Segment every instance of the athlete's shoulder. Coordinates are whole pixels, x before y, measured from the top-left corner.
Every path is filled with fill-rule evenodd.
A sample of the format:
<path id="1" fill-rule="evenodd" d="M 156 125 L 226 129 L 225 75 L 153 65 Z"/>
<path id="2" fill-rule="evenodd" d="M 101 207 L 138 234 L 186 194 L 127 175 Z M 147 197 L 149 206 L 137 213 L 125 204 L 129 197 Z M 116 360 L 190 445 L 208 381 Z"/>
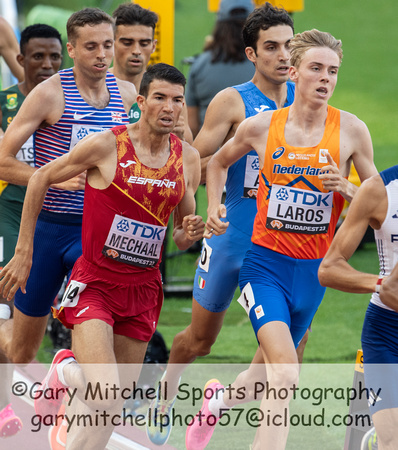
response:
<path id="1" fill-rule="evenodd" d="M 206 112 L 204 126 L 206 129 L 210 126 L 212 128 L 217 124 L 223 123 L 224 124 L 228 123 L 229 127 L 245 119 L 245 105 L 239 93 L 233 87 L 229 87 L 217 93 L 208 106 Z"/>
<path id="2" fill-rule="evenodd" d="M 188 159 L 193 161 L 198 160 L 199 162 L 200 158 L 200 155 L 198 150 L 186 141 L 182 140 L 181 141 L 182 149 L 184 157 L 184 158 L 188 158 Z"/>
<path id="3" fill-rule="evenodd" d="M 135 102 L 136 102 L 137 92 L 134 84 L 128 81 L 119 79 L 120 78 L 115 77 L 120 94 L 124 101 L 126 105 L 126 109 L 130 109 Z"/>
<path id="4" fill-rule="evenodd" d="M 350 127 L 354 126 L 358 127 L 362 127 L 367 125 L 366 124 L 354 114 L 351 113 L 343 110 L 339 110 L 340 112 L 341 122 L 341 126 Z"/>
<path id="5" fill-rule="evenodd" d="M 380 176 L 383 180 L 385 185 L 387 185 L 391 182 L 394 181 L 398 181 L 398 165 L 394 165 L 396 166 L 393 166 L 380 172 Z"/>

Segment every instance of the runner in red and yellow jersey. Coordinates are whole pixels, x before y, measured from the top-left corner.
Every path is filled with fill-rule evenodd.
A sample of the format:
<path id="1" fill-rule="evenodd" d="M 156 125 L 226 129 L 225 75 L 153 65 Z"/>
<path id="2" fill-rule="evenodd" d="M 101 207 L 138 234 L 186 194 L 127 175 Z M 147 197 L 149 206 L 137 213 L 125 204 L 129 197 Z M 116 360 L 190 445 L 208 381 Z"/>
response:
<path id="1" fill-rule="evenodd" d="M 171 134 L 183 108 L 185 76 L 173 67 L 166 64 L 157 64 L 148 68 L 142 80 L 137 101 L 142 113 L 138 122 L 87 136 L 69 152 L 38 169 L 29 182 L 22 216 L 21 229 L 14 257 L 1 273 L 0 290 L 7 297 L 11 297 L 19 287 L 24 292 L 31 267 L 31 256 L 33 249 L 33 233 L 46 191 L 51 184 L 63 182 L 87 169 L 83 215 L 82 238 L 83 255 L 76 262 L 63 298 L 60 318 L 72 329 L 73 351 L 61 350 L 56 354 L 49 372 L 41 386 L 43 391 L 58 389 L 63 393 L 68 386 L 79 389 L 77 396 L 90 403 L 67 405 L 67 416 L 72 417 L 78 407 L 88 414 L 100 410 L 121 415 L 123 399 L 118 394 L 102 403 L 103 396 L 85 397 L 86 387 L 91 385 L 132 387 L 133 380 L 137 380 L 148 343 L 155 330 L 163 300 L 162 286 L 158 266 L 169 216 L 173 213 L 173 238 L 179 249 L 183 250 L 202 238 L 205 224 L 200 216 L 195 215 L 195 193 L 200 181 L 200 160 L 198 152 L 186 142 Z M 83 441 L 86 448 L 104 448 L 116 423 L 110 421 L 93 429 L 88 426 L 73 426 L 68 430 L 67 447 L 80 447 Z M 47 396 L 36 397 L 35 412 L 42 417 L 55 416 L 60 408 L 63 395 L 49 401 Z M 116 363 L 134 365 L 125 369 L 116 367 Z"/>
<path id="2" fill-rule="evenodd" d="M 225 233 L 228 226 L 228 211 L 220 202 L 228 168 L 237 160 L 253 149 L 259 155 L 260 181 L 257 198 L 258 212 L 256 216 L 252 238 L 252 247 L 247 253 L 241 270 L 239 283 L 242 294 L 239 300 L 251 320 L 260 347 L 253 362 L 267 363 L 266 370 L 262 364 L 252 364 L 260 369 L 252 379 L 254 369 L 241 373 L 225 395 L 207 393 L 201 415 L 189 428 L 190 441 L 200 441 L 214 429 L 214 422 L 203 417 L 203 412 L 217 416 L 238 402 L 231 394 L 243 385 L 247 394 L 253 387 L 253 381 L 269 381 L 276 392 L 287 392 L 286 398 L 268 399 L 264 396 L 261 405 L 263 417 L 279 418 L 288 412 L 290 399 L 298 383 L 299 365 L 295 349 L 304 335 L 323 297 L 325 289 L 318 282 L 317 269 L 330 244 L 344 200 L 351 200 L 358 188 L 347 181 L 352 160 L 362 181 L 377 173 L 374 163 L 371 139 L 366 125 L 352 114 L 332 108 L 328 104 L 337 82 L 337 76 L 342 58 L 341 42 L 328 33 L 313 30 L 296 35 L 290 43 L 291 57 L 290 78 L 296 85 L 295 101 L 286 109 L 261 113 L 242 122 L 233 138 L 214 155 L 207 168 L 208 213 L 206 238 Z M 280 449 L 285 448 L 289 427 L 276 420 L 257 428 L 253 449 L 267 448 Z M 239 401 L 244 402 L 250 399 L 249 394 Z"/>

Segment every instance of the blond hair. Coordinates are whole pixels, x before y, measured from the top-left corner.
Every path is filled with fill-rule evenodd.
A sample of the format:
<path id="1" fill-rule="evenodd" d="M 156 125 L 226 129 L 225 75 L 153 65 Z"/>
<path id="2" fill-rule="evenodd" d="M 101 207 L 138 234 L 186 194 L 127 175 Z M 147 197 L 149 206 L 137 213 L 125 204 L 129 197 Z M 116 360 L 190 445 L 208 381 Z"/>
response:
<path id="1" fill-rule="evenodd" d="M 300 64 L 306 51 L 312 48 L 323 47 L 329 48 L 335 52 L 339 58 L 340 65 L 343 57 L 342 46 L 342 42 L 333 37 L 330 33 L 320 31 L 316 29 L 311 30 L 296 34 L 290 42 L 290 52 L 291 56 L 290 61 L 292 66 L 298 67 Z"/>

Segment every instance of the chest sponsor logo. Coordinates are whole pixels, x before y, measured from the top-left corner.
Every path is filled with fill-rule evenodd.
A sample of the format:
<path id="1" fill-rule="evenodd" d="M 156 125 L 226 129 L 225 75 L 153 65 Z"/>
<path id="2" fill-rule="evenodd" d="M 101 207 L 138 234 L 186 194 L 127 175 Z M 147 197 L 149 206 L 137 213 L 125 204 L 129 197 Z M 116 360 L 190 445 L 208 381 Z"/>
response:
<path id="1" fill-rule="evenodd" d="M 272 155 L 272 159 L 274 160 L 278 159 L 284 154 L 285 150 L 285 148 L 283 147 L 278 147 L 274 152 Z"/>
<path id="2" fill-rule="evenodd" d="M 333 202 L 333 193 L 324 193 L 283 186 L 276 184 L 272 186 L 268 210 L 266 226 L 269 229 L 276 229 L 281 231 L 305 234 L 319 234 L 326 233 L 328 229 L 330 221 Z"/>
<path id="3" fill-rule="evenodd" d="M 176 182 L 168 180 L 169 179 L 154 179 L 142 177 L 130 176 L 129 180 L 128 178 L 128 183 L 135 184 L 145 185 L 148 184 L 152 185 L 154 187 L 156 186 L 160 188 L 163 187 L 169 188 L 173 188 L 176 186 Z"/>
<path id="4" fill-rule="evenodd" d="M 130 166 L 131 165 L 136 164 L 136 162 L 131 160 L 129 160 L 125 163 L 120 162 L 120 164 L 119 165 L 124 168 L 126 168 Z"/>
<path id="5" fill-rule="evenodd" d="M 279 164 L 274 164 L 273 169 L 273 173 L 276 174 L 291 174 L 296 175 L 313 176 L 317 176 L 320 174 L 321 168 L 317 168 L 310 165 L 308 165 L 304 167 L 298 166 L 294 164 L 292 165 L 286 166 Z"/>
<path id="6" fill-rule="evenodd" d="M 254 108 L 257 113 L 260 113 L 265 111 L 271 108 L 269 107 L 271 106 L 265 105 L 260 105 L 260 107 L 256 107 Z"/>
<path id="7" fill-rule="evenodd" d="M 291 152 L 290 154 L 289 152 L 288 158 L 291 160 L 309 160 L 315 157 L 317 155 L 313 154 L 305 154 L 295 153 Z"/>
<path id="8" fill-rule="evenodd" d="M 259 182 L 259 160 L 258 155 L 250 155 L 250 154 L 246 156 L 246 162 L 244 180 L 244 186 L 243 197 L 246 198 L 256 199 L 257 195 L 258 188 Z"/>
<path id="9" fill-rule="evenodd" d="M 96 112 L 85 113 L 83 114 L 75 112 L 73 116 L 74 120 L 78 121 L 90 116 L 94 115 L 95 113 Z"/>
<path id="10" fill-rule="evenodd" d="M 102 251 L 105 256 L 114 260 L 128 264 L 141 267 L 152 267 L 156 265 L 161 255 L 161 251 L 167 227 L 153 225 L 133 220 L 116 214 L 115 216 Z"/>

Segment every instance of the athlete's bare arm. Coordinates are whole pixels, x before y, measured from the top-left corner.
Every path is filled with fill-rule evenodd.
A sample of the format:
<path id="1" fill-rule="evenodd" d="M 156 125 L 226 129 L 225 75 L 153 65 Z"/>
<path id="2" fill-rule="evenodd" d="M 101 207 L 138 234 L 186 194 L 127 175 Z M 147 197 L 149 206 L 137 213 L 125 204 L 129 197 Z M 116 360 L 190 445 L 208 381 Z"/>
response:
<path id="1" fill-rule="evenodd" d="M 3 298 L 12 299 L 19 287 L 24 293 L 32 262 L 34 232 L 38 216 L 41 210 L 46 193 L 51 184 L 63 182 L 90 169 L 88 179 L 96 180 L 97 185 L 101 186 L 100 176 L 104 177 L 103 184 L 104 188 L 112 179 L 111 172 L 116 170 L 116 151 L 109 151 L 115 149 L 115 140 L 110 131 L 91 134 L 78 143 L 70 152 L 52 161 L 34 172 L 29 181 L 23 208 L 19 235 L 14 256 L 1 272 L 0 277 L 0 294 L 3 293 Z"/>
<path id="2" fill-rule="evenodd" d="M 24 77 L 24 72 L 22 67 L 17 61 L 16 57 L 19 53 L 20 49 L 17 39 L 13 30 L 9 23 L 2 17 L 0 17 L 0 56 L 2 56 L 10 69 L 13 75 L 17 78 L 19 82 L 23 81 Z"/>
<path id="3" fill-rule="evenodd" d="M 64 98 L 59 76 L 57 74 L 36 86 L 29 94 L 22 104 L 20 109 L 7 129 L 0 147 L 0 179 L 19 185 L 27 185 L 30 177 L 36 170 L 27 164 L 17 160 L 16 156 L 19 150 L 29 137 L 41 126 L 56 123 L 62 115 L 64 108 Z"/>
<path id="4" fill-rule="evenodd" d="M 206 171 L 207 165 L 211 157 L 227 140 L 233 136 L 238 126 L 245 118 L 245 106 L 239 93 L 233 88 L 228 88 L 219 92 L 210 103 L 206 111 L 204 123 L 193 144 L 199 151 L 201 159 L 201 183 L 206 183 Z"/>
<path id="5" fill-rule="evenodd" d="M 320 283 L 325 286 L 347 292 L 360 293 L 370 293 L 374 291 L 376 283 L 379 275 L 363 273 L 356 270 L 348 263 L 349 260 L 358 246 L 369 224 L 375 229 L 379 229 L 385 217 L 387 210 L 387 197 L 384 184 L 380 176 L 377 175 L 363 182 L 351 204 L 346 218 L 336 234 L 329 249 L 322 262 L 318 273 Z"/>
<path id="6" fill-rule="evenodd" d="M 200 173 L 199 169 L 200 165 L 200 159 L 197 150 L 184 141 L 183 144 L 183 154 L 184 176 L 186 189 L 184 196 L 173 212 L 173 238 L 179 249 L 183 250 L 189 248 L 194 242 L 199 240 L 203 237 L 204 227 L 204 223 L 201 216 L 195 215 L 196 202 L 195 201 L 195 194 L 199 185 Z"/>
<path id="7" fill-rule="evenodd" d="M 227 177 L 228 168 L 235 162 L 254 148 L 259 156 L 259 164 L 261 168 L 264 163 L 265 150 L 268 134 L 269 127 L 273 111 L 268 112 L 260 113 L 255 116 L 245 119 L 239 126 L 234 137 L 227 141 L 215 155 L 211 159 L 207 167 L 207 175 L 206 179 L 208 202 L 206 229 L 204 238 L 210 238 L 213 233 L 217 235 L 224 234 L 230 222 L 223 222 L 219 219 L 227 217 L 225 205 L 221 204 L 221 199 L 223 190 Z"/>

